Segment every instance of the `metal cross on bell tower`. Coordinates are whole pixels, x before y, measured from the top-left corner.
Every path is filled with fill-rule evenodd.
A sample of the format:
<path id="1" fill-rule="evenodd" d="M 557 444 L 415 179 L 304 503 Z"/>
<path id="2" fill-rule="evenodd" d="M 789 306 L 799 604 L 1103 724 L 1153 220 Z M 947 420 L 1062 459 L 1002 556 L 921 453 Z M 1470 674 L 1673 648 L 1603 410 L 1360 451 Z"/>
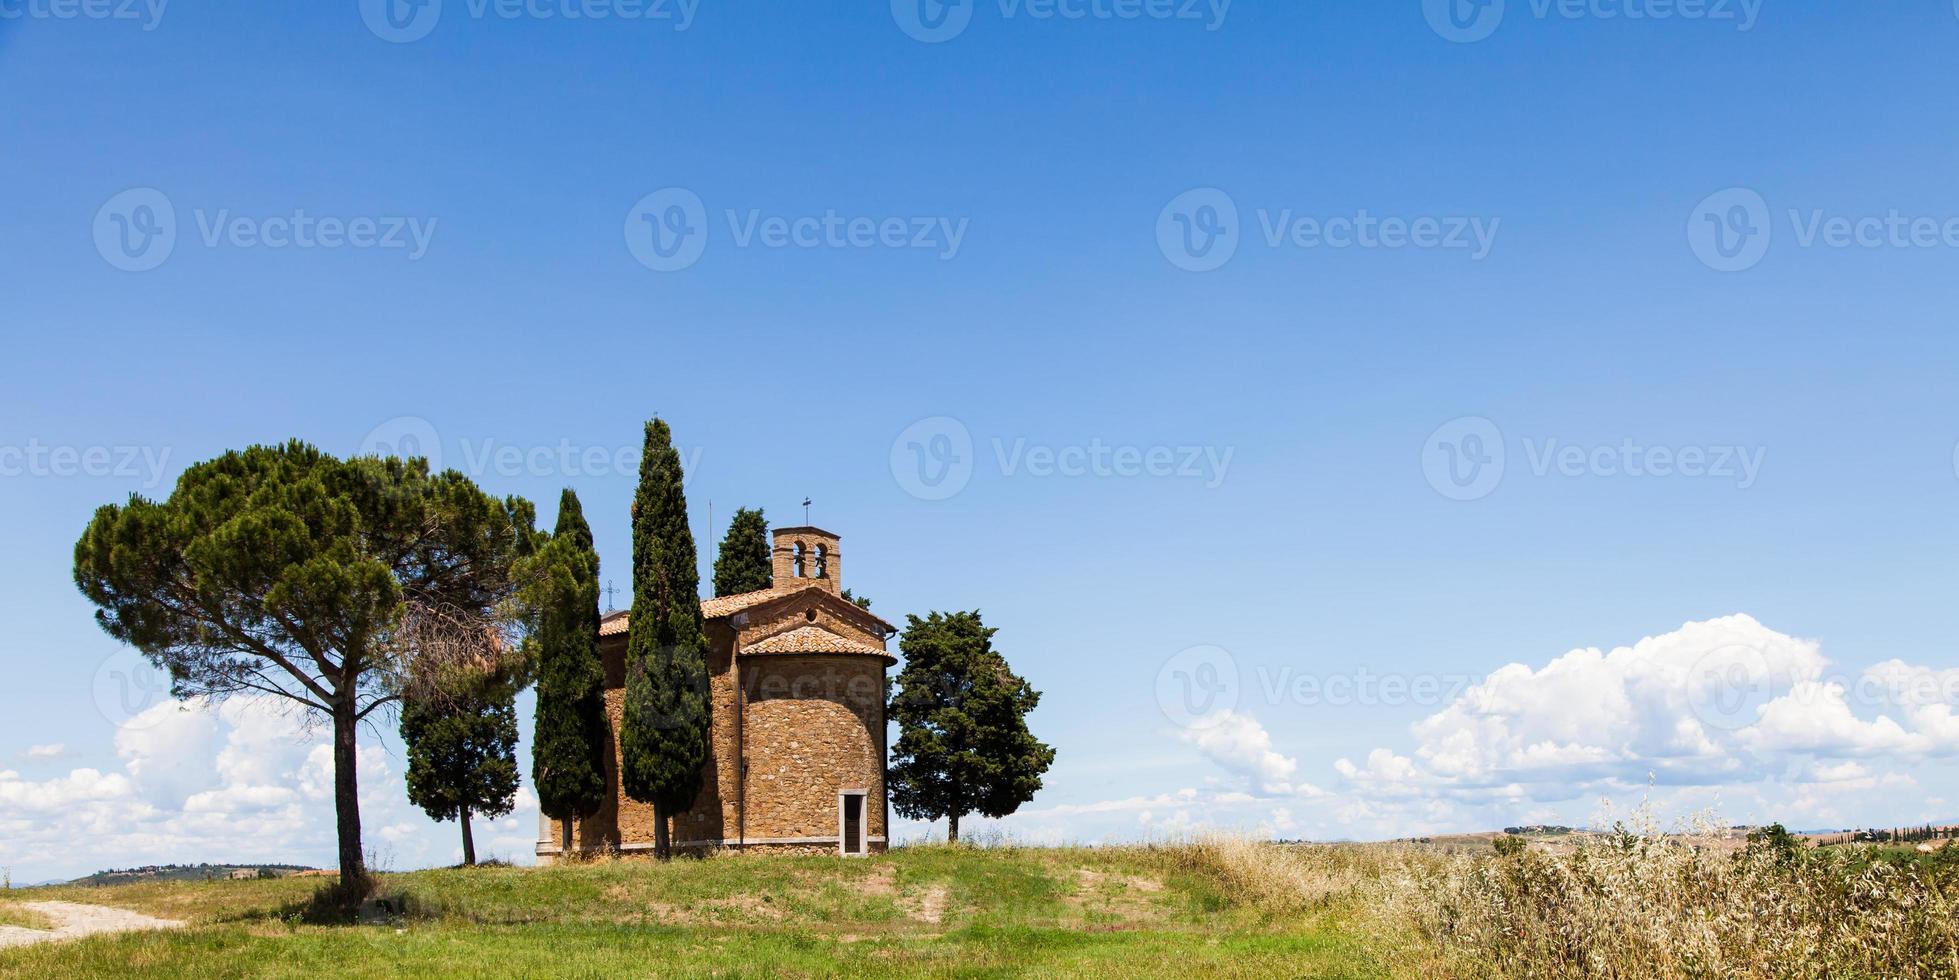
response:
<path id="1" fill-rule="evenodd" d="M 812 502 L 810 498 L 807 497 L 801 502 L 805 509 L 805 526 L 812 526 L 810 523 L 810 510 Z"/>

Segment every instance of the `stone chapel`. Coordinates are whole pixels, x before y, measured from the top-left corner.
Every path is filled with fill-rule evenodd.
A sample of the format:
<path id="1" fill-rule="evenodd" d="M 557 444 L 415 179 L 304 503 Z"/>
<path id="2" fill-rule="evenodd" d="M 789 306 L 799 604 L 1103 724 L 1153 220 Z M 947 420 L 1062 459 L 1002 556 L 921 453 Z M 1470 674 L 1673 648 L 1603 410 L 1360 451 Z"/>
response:
<path id="1" fill-rule="evenodd" d="M 887 671 L 897 660 L 886 649 L 897 628 L 841 596 L 840 538 L 807 525 L 773 530 L 771 589 L 703 601 L 711 707 L 710 752 L 699 797 L 690 809 L 673 817 L 672 840 L 676 850 L 732 849 L 784 853 L 866 854 L 887 849 L 885 684 Z M 617 771 L 630 614 L 622 610 L 604 616 L 599 632 L 610 739 L 605 763 L 610 799 L 595 817 L 564 822 L 542 818 L 536 853 L 540 866 L 554 863 L 571 853 L 653 852 L 654 807 L 624 797 Z"/>

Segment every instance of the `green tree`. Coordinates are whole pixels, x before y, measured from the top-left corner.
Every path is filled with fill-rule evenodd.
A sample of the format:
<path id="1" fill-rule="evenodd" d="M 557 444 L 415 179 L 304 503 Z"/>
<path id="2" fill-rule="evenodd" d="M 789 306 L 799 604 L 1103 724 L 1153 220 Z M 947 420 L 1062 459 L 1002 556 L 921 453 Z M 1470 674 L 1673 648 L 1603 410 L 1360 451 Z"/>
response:
<path id="1" fill-rule="evenodd" d="M 648 422 L 633 517 L 634 595 L 627 652 L 625 706 L 621 737 L 622 788 L 630 798 L 655 806 L 656 853 L 663 859 L 671 856 L 669 820 L 673 814 L 689 809 L 700 792 L 709 746 L 710 708 L 696 548 L 688 525 L 680 456 L 672 445 L 670 427 L 661 419 Z"/>
<path id="2" fill-rule="evenodd" d="M 1750 831 L 1746 837 L 1746 851 L 1753 853 L 1765 854 L 1778 863 L 1787 864 L 1798 860 L 1804 855 L 1805 847 L 1803 840 L 1788 832 L 1780 822 Z"/>
<path id="3" fill-rule="evenodd" d="M 459 684 L 441 693 L 412 697 L 403 703 L 400 725 L 409 763 L 405 781 L 409 800 L 436 821 L 459 820 L 461 830 L 465 867 L 476 864 L 471 815 L 498 818 L 512 811 L 519 779 L 516 752 L 518 733 L 514 700 L 518 684 L 506 673 L 490 672 L 465 684 Z"/>
<path id="4" fill-rule="evenodd" d="M 1037 706 L 1041 694 L 1012 672 L 1005 658 L 993 649 L 992 639 L 997 630 L 984 626 L 979 611 L 911 616 L 900 642 L 905 661 L 890 708 L 901 729 L 890 768 L 892 802 L 903 815 L 924 820 L 948 819 L 948 840 L 957 841 L 960 816 L 974 811 L 993 819 L 1011 814 L 1037 792 L 1056 752 L 1030 734 L 1024 717 Z"/>
<path id="5" fill-rule="evenodd" d="M 844 588 L 841 592 L 841 598 L 851 602 L 860 608 L 867 611 L 871 609 L 872 605 L 872 600 L 867 597 L 854 595 L 849 588 Z"/>
<path id="6" fill-rule="evenodd" d="M 532 780 L 543 814 L 556 821 L 588 818 L 599 812 L 606 800 L 605 751 L 609 737 L 603 696 L 604 668 L 599 649 L 599 559 L 578 498 L 569 488 L 562 493 L 555 531 L 550 542 L 533 557 L 538 570 L 529 576 L 534 625 L 529 640 L 536 671 L 536 704 L 532 745 Z"/>
<path id="7" fill-rule="evenodd" d="M 773 582 L 770 546 L 767 537 L 767 525 L 762 509 L 739 508 L 735 514 L 721 543 L 714 567 L 713 580 L 714 592 L 717 597 L 737 595 L 770 589 Z"/>
<path id="8" fill-rule="evenodd" d="M 500 656 L 507 647 L 497 633 L 510 623 L 515 564 L 536 544 L 533 508 L 518 497 L 497 501 L 454 470 L 431 477 L 424 459 L 360 458 L 343 461 L 299 441 L 235 451 L 189 468 L 162 503 L 137 496 L 99 509 L 75 547 L 74 579 L 108 635 L 133 646 L 172 677 L 174 697 L 219 699 L 241 693 L 290 699 L 331 721 L 341 901 L 351 904 L 364 898 L 370 885 L 363 861 L 357 778 L 357 727 L 364 718 L 402 696 L 411 663 L 434 645 L 461 658 Z"/>

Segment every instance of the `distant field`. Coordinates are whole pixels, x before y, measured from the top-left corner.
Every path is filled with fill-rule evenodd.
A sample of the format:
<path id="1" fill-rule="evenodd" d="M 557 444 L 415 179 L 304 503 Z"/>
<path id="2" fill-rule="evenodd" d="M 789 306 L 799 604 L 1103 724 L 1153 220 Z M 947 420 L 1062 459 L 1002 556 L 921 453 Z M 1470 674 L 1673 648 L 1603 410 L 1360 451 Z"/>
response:
<path id="1" fill-rule="evenodd" d="M 1224 881 L 1149 849 L 958 849 L 927 846 L 866 859 L 730 857 L 658 863 L 636 859 L 560 868 L 444 870 L 385 876 L 382 891 L 407 909 L 401 922 L 366 926 L 307 925 L 298 916 L 320 879 L 140 883 L 107 888 L 61 887 L 19 892 L 15 896 L 111 905 L 193 923 L 183 932 L 116 935 L 0 952 L 0 975 L 65 977 L 133 971 L 149 976 L 215 977 L 303 974 L 345 976 L 443 975 L 998 976 L 1019 975 L 1376 977 L 1387 973 L 1327 914 L 1296 909 L 1275 914 L 1234 898 Z"/>

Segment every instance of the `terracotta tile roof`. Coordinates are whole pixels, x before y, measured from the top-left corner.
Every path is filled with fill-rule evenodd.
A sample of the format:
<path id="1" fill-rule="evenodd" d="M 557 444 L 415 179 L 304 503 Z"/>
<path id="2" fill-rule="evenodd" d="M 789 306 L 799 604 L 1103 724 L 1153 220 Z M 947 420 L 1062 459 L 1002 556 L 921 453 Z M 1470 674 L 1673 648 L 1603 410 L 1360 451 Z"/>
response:
<path id="1" fill-rule="evenodd" d="M 709 620 L 729 616 L 789 593 L 770 590 L 763 590 L 732 596 L 702 600 L 703 618 Z M 626 634 L 629 630 L 630 610 L 620 610 L 606 615 L 601 622 L 600 637 Z"/>
<path id="2" fill-rule="evenodd" d="M 621 610 L 607 614 L 602 618 L 599 633 L 601 637 L 626 634 L 628 630 L 628 611 Z"/>
<path id="3" fill-rule="evenodd" d="M 797 588 L 782 590 L 764 590 L 724 597 L 703 600 L 701 605 L 704 621 L 732 616 L 770 601 L 810 591 L 827 592 L 822 585 L 812 584 Z M 629 610 L 620 610 L 605 615 L 601 620 L 600 637 L 626 634 L 629 630 Z M 896 633 L 896 627 L 875 614 L 864 610 L 864 615 L 884 626 L 890 632 Z"/>
<path id="4" fill-rule="evenodd" d="M 889 656 L 886 651 L 876 646 L 835 634 L 816 626 L 807 626 L 776 635 L 741 649 L 741 654 L 859 654 Z"/>
<path id="5" fill-rule="evenodd" d="M 808 585 L 801 589 L 776 591 L 772 589 L 704 600 L 701 605 L 704 619 L 715 619 L 733 615 L 752 607 L 795 592 L 822 587 L 815 585 Z"/>

